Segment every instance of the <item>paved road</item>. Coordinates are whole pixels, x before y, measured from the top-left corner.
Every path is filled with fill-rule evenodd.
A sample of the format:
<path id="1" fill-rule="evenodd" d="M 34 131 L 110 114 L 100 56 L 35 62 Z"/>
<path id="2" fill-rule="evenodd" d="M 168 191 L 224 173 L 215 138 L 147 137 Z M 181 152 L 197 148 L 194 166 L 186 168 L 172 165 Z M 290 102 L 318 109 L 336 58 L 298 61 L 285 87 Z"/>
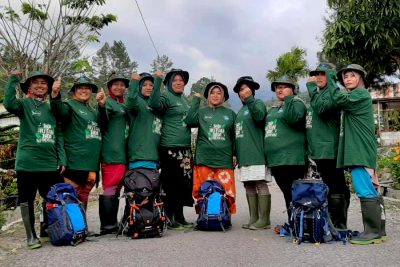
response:
<path id="1" fill-rule="evenodd" d="M 387 210 L 388 225 L 387 229 L 389 240 L 380 245 L 358 246 L 336 242 L 318 246 L 306 243 L 299 245 L 291 243 L 285 237 L 280 237 L 271 230 L 252 231 L 242 229 L 241 224 L 246 222 L 248 213 L 246 204 L 244 191 L 241 183 L 237 183 L 238 199 L 238 213 L 233 216 L 233 227 L 228 233 L 216 232 L 206 232 L 192 231 L 188 232 L 168 231 L 164 237 L 152 239 L 134 240 L 124 237 L 116 238 L 112 236 L 97 237 L 94 241 L 89 241 L 74 247 L 55 247 L 47 243 L 39 250 L 29 250 L 25 248 L 23 230 L 16 231 L 14 238 L 7 238 L 7 242 L 14 241 L 17 248 L 0 261 L 0 265 L 5 266 L 141 266 L 286 266 L 387 266 L 400 266 L 400 209 L 390 205 Z M 283 197 L 275 184 L 271 188 L 273 202 L 271 216 L 273 225 L 282 223 L 286 216 L 282 211 L 284 206 Z M 362 228 L 360 209 L 357 199 L 353 196 L 350 209 L 349 227 L 354 230 Z M 98 230 L 97 204 L 93 203 L 89 208 L 89 229 Z M 193 209 L 186 208 L 185 213 L 187 218 L 193 222 L 196 218 Z"/>

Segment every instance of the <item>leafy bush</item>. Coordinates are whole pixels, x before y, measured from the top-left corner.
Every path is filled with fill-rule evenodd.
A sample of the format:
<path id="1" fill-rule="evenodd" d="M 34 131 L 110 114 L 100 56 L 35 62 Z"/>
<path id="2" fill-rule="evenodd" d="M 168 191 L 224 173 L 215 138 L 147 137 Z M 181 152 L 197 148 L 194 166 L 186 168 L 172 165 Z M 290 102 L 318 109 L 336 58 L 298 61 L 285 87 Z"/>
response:
<path id="1" fill-rule="evenodd" d="M 388 153 L 379 155 L 378 157 L 378 161 L 377 168 L 378 166 L 378 171 L 384 169 L 389 169 L 392 176 L 392 179 L 394 183 L 395 188 L 396 188 L 400 189 L 400 142 L 395 148 L 391 149 Z"/>

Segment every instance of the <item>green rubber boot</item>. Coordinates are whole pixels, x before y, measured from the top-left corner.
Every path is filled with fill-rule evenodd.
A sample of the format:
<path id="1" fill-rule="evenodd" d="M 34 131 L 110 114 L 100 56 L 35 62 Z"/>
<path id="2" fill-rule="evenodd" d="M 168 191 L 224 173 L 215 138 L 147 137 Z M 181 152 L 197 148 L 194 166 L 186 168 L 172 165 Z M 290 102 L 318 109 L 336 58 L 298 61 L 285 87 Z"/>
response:
<path id="1" fill-rule="evenodd" d="M 249 217 L 250 215 L 249 221 L 247 224 L 243 224 L 242 227 L 242 228 L 247 229 L 249 229 L 250 225 L 256 223 L 259 217 L 258 204 L 258 197 L 256 194 L 252 195 L 250 194 L 246 194 L 246 196 L 249 208 Z"/>
<path id="2" fill-rule="evenodd" d="M 27 202 L 22 202 L 24 203 L 20 203 L 21 214 L 27 237 L 27 243 L 29 248 L 32 249 L 40 248 L 42 246 L 40 240 L 37 238 L 36 233 L 34 227 L 34 221 L 35 221 L 33 209 L 33 204 L 29 205 L 29 203 Z"/>
<path id="3" fill-rule="evenodd" d="M 375 198 L 360 198 L 363 222 L 364 226 L 364 231 L 358 236 L 351 239 L 349 243 L 362 245 L 373 244 L 377 244 L 382 243 L 381 230 L 381 203 L 379 197 Z"/>
<path id="4" fill-rule="evenodd" d="M 271 228 L 270 224 L 270 220 L 271 200 L 271 196 L 270 194 L 268 195 L 258 195 L 258 200 L 259 218 L 255 223 L 250 225 L 248 229 L 254 230 L 258 230 L 267 229 Z"/>

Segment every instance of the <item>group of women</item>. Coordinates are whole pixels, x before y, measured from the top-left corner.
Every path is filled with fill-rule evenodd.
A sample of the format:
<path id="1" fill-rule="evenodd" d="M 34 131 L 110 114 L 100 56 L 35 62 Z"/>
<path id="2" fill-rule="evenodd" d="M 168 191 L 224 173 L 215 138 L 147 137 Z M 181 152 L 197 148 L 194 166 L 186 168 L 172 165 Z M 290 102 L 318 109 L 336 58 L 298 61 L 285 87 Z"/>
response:
<path id="1" fill-rule="evenodd" d="M 261 86 L 250 76 L 239 77 L 233 89 L 244 105 L 237 114 L 223 105 L 229 98 L 228 87 L 219 82 L 210 82 L 203 92 L 208 105 L 200 107 L 201 94 L 195 93 L 190 106 L 184 94 L 185 85 L 189 82 L 189 72 L 179 69 L 171 69 L 162 80 L 162 72 L 134 74 L 129 79 L 116 75 L 107 82 L 108 95 L 83 76 L 69 89 L 72 96 L 69 100 L 61 100 L 61 81 L 37 71 L 19 85 L 27 97 L 16 98 L 16 87 L 20 83 L 21 73 L 15 70 L 9 79 L 5 93 L 4 106 L 20 118 L 20 139 L 18 145 L 16 165 L 21 211 L 30 249 L 40 247 L 41 243 L 35 232 L 33 204 L 37 189 L 44 199 L 50 186 L 62 180 L 75 186 L 80 200 L 86 209 L 90 191 L 99 180 L 100 168 L 103 192 L 99 199 L 100 234 L 116 233 L 117 227 L 118 198 L 124 175 L 128 172 L 160 180 L 166 196 L 165 205 L 169 229 L 180 230 L 194 226 L 184 218 L 183 206 L 191 206 L 200 199 L 199 190 L 202 183 L 209 179 L 217 180 L 225 189 L 230 213 L 235 214 L 235 174 L 245 187 L 250 216 L 243 228 L 255 230 L 270 228 L 271 195 L 269 191 L 266 170 L 269 168 L 283 194 L 290 219 L 291 186 L 294 180 L 304 178 L 307 168 L 307 157 L 314 159 L 324 181 L 329 187 L 329 209 L 334 226 L 347 229 L 347 212 L 350 195 L 342 168 L 350 168 L 356 193 L 360 198 L 365 231 L 351 242 L 359 244 L 379 243 L 386 237 L 385 222 L 381 217 L 384 209 L 375 173 L 376 149 L 371 98 L 366 88 L 366 73 L 360 65 L 352 64 L 336 73 L 332 65 L 324 62 L 311 72 L 307 87 L 311 100 L 310 108 L 297 96 L 298 86 L 288 76 L 272 81 L 271 90 L 275 92 L 278 103 L 268 110 L 262 100 L 256 98 L 255 93 Z M 198 128 L 194 156 L 192 157 L 191 128 Z M 46 236 L 46 215 L 41 225 L 40 236 Z M 98 105 L 92 108 L 90 101 L 95 92 Z M 349 91 L 339 91 L 336 79 Z M 159 91 L 162 81 L 167 88 L 164 92 Z M 128 88 L 127 100 L 124 94 Z M 50 104 L 46 99 L 50 94 Z"/>

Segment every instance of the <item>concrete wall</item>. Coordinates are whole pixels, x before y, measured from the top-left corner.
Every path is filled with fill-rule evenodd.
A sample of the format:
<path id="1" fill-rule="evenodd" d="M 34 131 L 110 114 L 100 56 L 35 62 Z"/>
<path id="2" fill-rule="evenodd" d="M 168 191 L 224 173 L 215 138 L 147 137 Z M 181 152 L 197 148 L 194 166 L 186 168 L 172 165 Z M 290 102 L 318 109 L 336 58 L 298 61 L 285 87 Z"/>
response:
<path id="1" fill-rule="evenodd" d="M 400 142 L 400 132 L 381 132 L 380 141 L 381 146 L 390 146 L 395 145 Z"/>

